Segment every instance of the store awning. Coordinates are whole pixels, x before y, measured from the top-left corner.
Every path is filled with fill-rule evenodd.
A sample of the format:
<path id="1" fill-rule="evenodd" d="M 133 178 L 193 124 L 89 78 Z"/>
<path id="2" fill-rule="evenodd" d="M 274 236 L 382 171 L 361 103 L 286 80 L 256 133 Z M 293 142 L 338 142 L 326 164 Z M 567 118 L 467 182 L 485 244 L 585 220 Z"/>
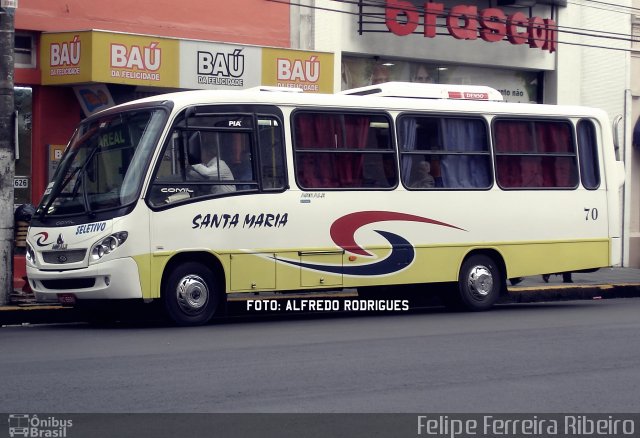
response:
<path id="1" fill-rule="evenodd" d="M 243 89 L 261 85 L 281 87 L 299 87 L 308 92 L 332 93 L 334 84 L 334 55 L 330 53 L 271 48 L 141 35 L 90 30 L 84 31 L 41 34 L 41 80 L 43 85 L 71 85 L 91 83 L 106 83 L 177 89 Z"/>

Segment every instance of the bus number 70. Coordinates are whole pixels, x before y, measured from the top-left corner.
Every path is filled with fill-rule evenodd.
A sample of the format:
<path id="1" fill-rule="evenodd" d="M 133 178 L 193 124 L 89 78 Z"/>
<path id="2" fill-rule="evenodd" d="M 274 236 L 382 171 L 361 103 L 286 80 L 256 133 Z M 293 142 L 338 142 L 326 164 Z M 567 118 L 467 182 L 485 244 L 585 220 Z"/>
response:
<path id="1" fill-rule="evenodd" d="M 598 219 L 598 209 L 596 208 L 584 208 L 585 215 L 585 219 L 586 221 L 590 220 L 590 219 L 594 221 Z"/>

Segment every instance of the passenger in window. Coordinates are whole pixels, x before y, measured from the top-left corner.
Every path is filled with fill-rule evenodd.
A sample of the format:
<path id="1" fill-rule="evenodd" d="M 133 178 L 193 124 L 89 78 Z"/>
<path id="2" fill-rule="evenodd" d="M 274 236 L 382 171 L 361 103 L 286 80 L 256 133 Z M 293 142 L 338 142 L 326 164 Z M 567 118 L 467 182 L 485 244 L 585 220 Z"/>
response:
<path id="1" fill-rule="evenodd" d="M 233 133 L 230 138 L 231 142 L 229 146 L 230 151 L 228 165 L 236 179 L 240 181 L 248 181 L 253 179 L 253 175 L 248 135 L 240 133 Z"/>
<path id="2" fill-rule="evenodd" d="M 201 153 L 202 163 L 191 165 L 192 169 L 189 173 L 198 175 L 208 180 L 217 182 L 222 181 L 234 180 L 234 177 L 229 167 L 225 162 L 217 156 L 217 148 L 213 147 L 211 148 L 203 147 Z M 215 194 L 233 192 L 236 190 L 235 185 L 221 185 L 217 184 L 212 186 L 211 193 Z"/>
<path id="3" fill-rule="evenodd" d="M 371 76 L 370 81 L 371 85 L 373 85 L 388 82 L 391 80 L 391 73 L 389 67 L 385 65 L 381 64 L 375 64 L 373 67 Z"/>
<path id="4" fill-rule="evenodd" d="M 431 174 L 431 164 L 427 161 L 420 161 L 416 169 L 416 178 L 414 182 L 413 186 L 417 188 L 431 188 L 435 187 L 435 178 Z"/>
<path id="5" fill-rule="evenodd" d="M 429 68 L 424 64 L 419 64 L 416 66 L 412 66 L 411 82 L 424 83 L 433 83 L 434 81 L 429 73 Z"/>

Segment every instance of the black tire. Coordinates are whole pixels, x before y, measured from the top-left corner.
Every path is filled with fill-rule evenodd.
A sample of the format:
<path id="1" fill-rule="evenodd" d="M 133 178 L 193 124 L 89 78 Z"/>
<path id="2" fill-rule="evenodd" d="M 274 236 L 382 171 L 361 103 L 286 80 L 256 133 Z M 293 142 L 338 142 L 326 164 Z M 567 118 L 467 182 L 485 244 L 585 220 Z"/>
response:
<path id="1" fill-rule="evenodd" d="M 458 282 L 458 294 L 459 302 L 464 310 L 475 311 L 482 311 L 491 308 L 498 299 L 504 286 L 505 282 L 502 276 L 501 271 L 496 263 L 491 257 L 481 254 L 476 254 L 467 258 L 463 263 L 460 270 Z"/>
<path id="2" fill-rule="evenodd" d="M 221 307 L 222 293 L 217 286 L 211 269 L 198 262 L 186 262 L 177 266 L 170 272 L 163 285 L 162 298 L 165 309 L 168 315 L 178 326 L 193 326 L 206 324 Z"/>

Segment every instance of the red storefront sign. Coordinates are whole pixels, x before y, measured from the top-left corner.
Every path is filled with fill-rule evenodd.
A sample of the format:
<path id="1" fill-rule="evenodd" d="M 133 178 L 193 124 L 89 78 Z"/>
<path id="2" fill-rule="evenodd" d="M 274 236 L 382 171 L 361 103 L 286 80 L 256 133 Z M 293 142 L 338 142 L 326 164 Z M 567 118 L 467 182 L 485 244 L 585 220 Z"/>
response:
<path id="1" fill-rule="evenodd" d="M 389 31 L 399 36 L 405 36 L 413 33 L 422 23 L 424 37 L 432 38 L 436 36 L 436 27 L 438 18 L 444 18 L 448 32 L 452 36 L 457 39 L 472 40 L 479 38 L 488 42 L 500 41 L 506 38 L 512 45 L 526 44 L 530 47 L 555 52 L 557 45 L 557 27 L 554 20 L 535 16 L 529 17 L 520 12 L 507 15 L 500 8 L 489 8 L 478 10 L 476 5 L 456 5 L 447 12 L 444 11 L 444 4 L 433 2 L 424 2 L 424 14 L 413 4 L 403 0 L 386 0 L 385 13 L 385 23 Z"/>

